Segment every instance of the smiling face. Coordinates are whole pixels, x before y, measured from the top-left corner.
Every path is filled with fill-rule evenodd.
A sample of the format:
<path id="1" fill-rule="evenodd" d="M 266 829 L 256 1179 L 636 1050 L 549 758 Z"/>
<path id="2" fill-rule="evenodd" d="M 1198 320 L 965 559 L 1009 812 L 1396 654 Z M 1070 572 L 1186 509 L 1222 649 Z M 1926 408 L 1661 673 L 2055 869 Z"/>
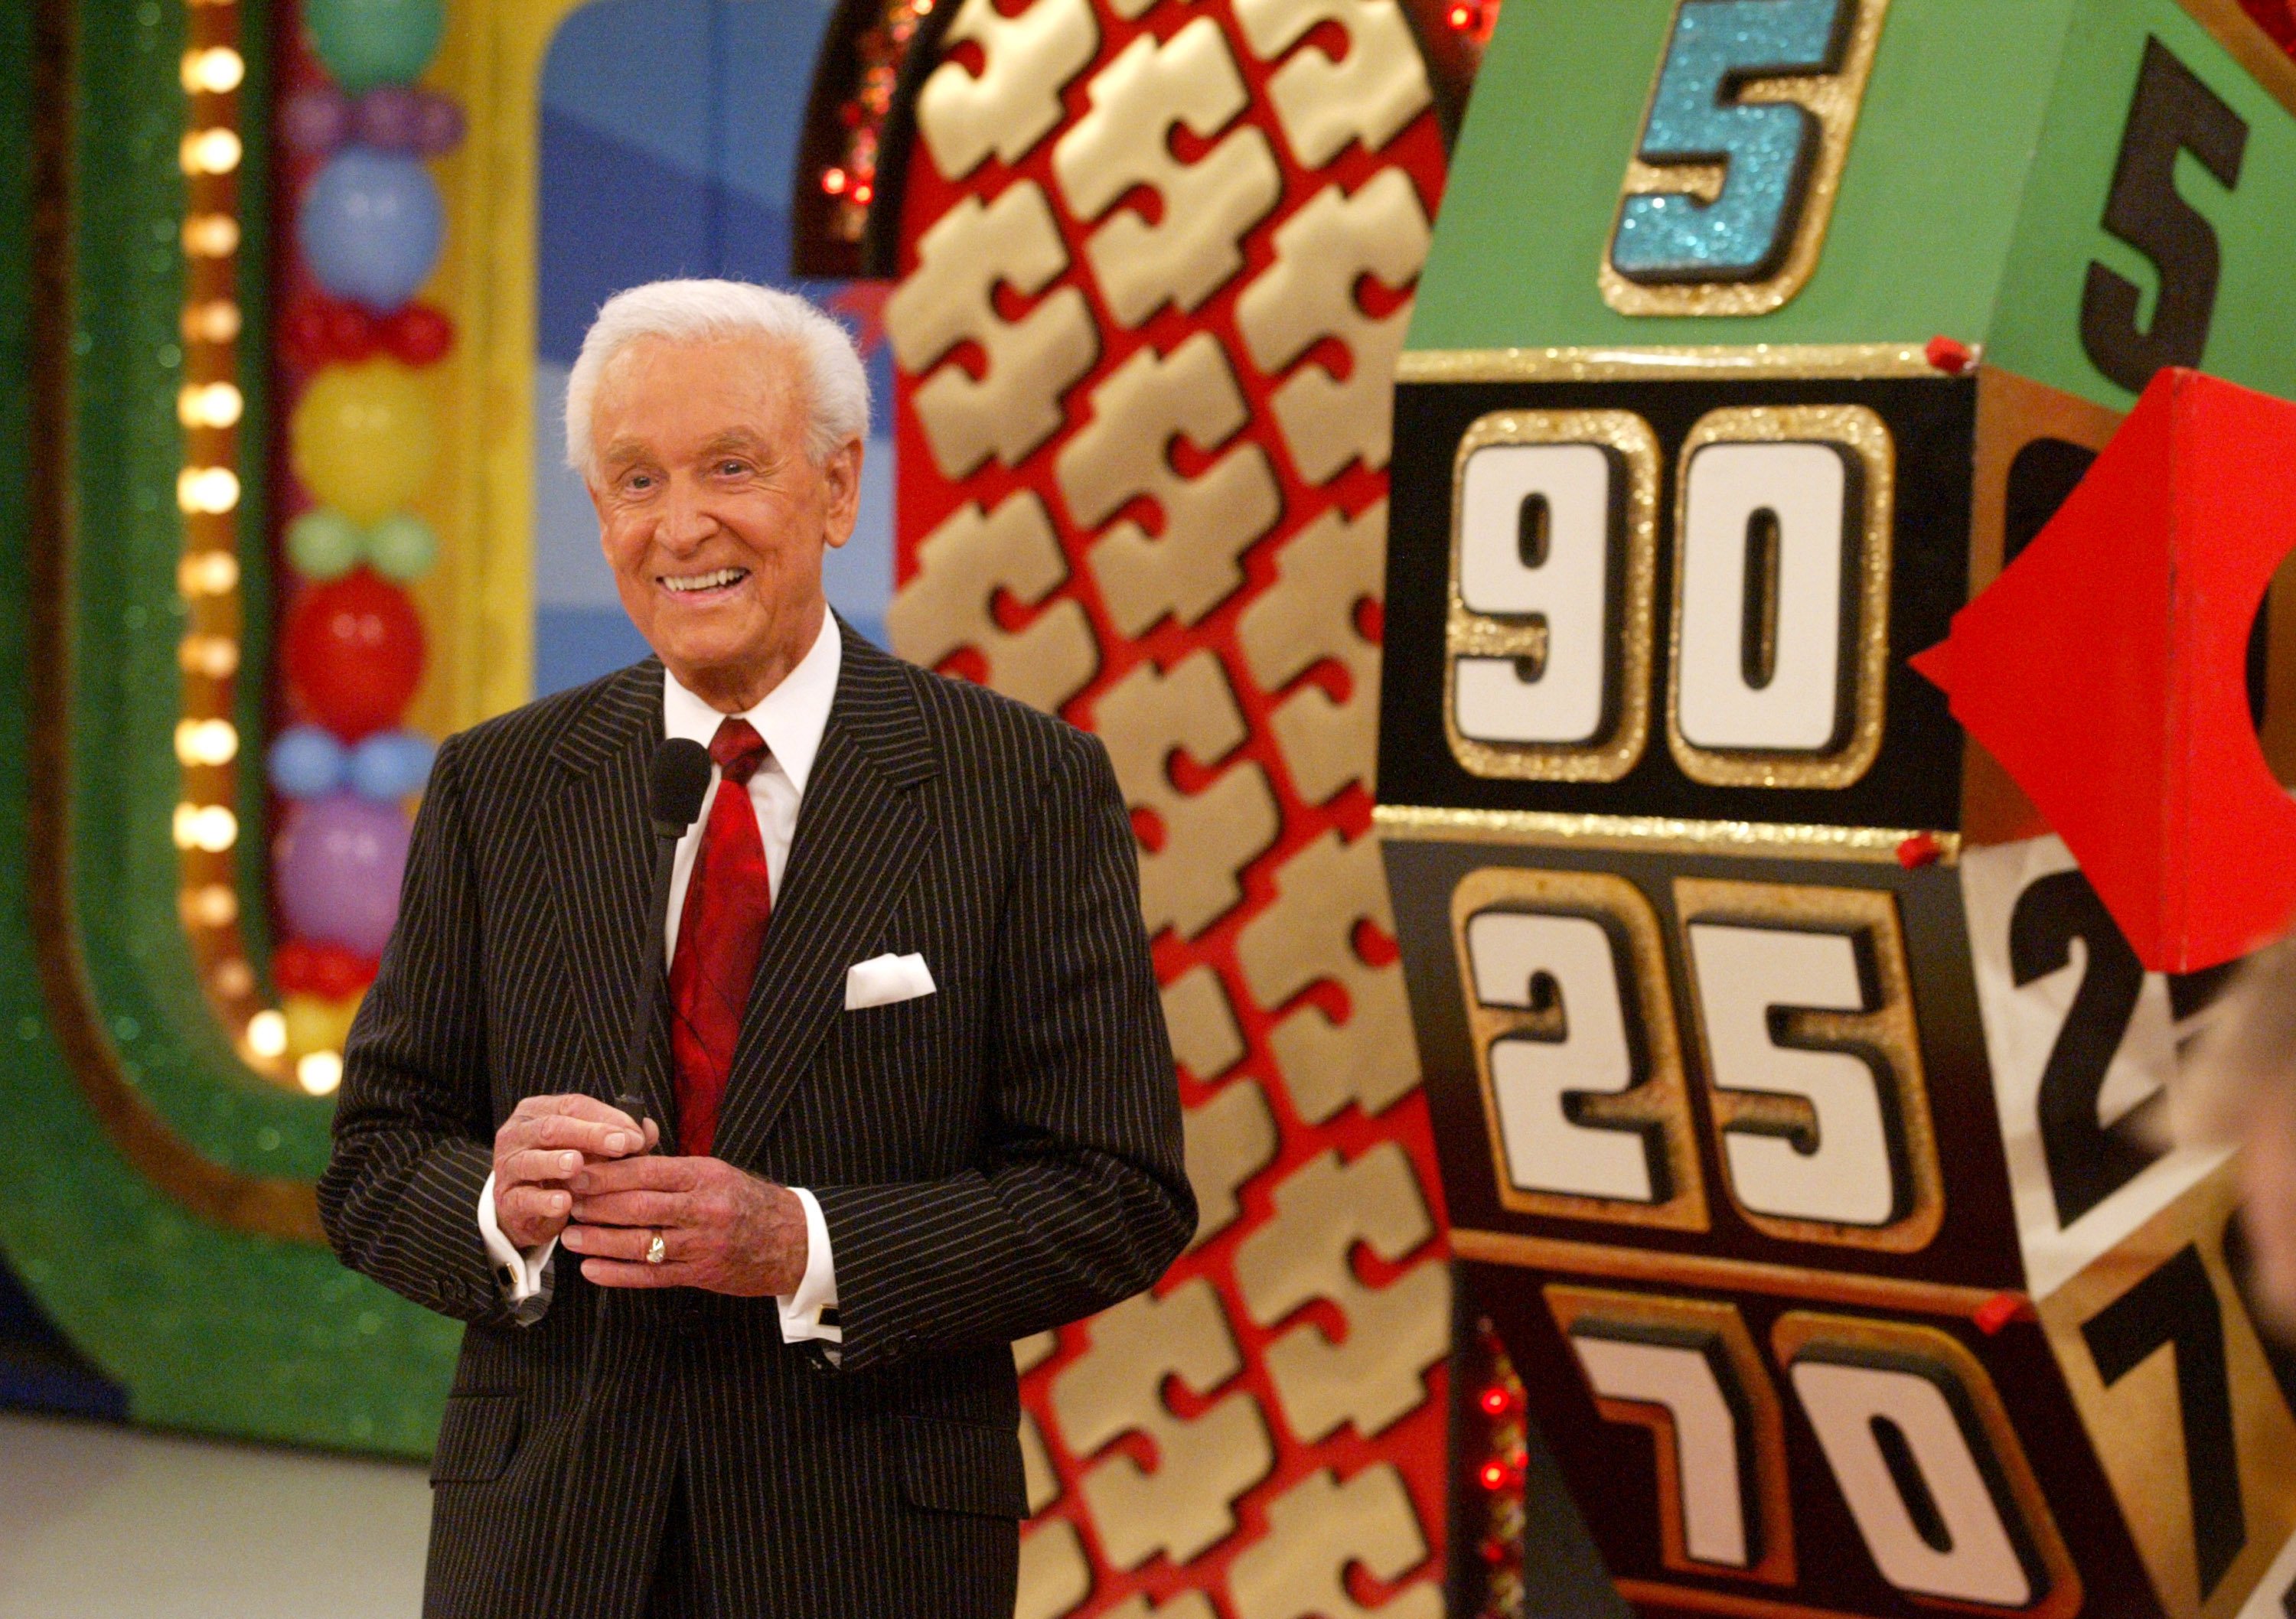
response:
<path id="1" fill-rule="evenodd" d="M 722 712 L 739 713 L 762 699 L 813 645 L 825 607 L 821 581 L 824 552 L 850 537 L 857 512 L 862 446 L 851 441 L 816 467 L 806 454 L 808 405 L 803 362 L 791 346 L 763 336 L 690 342 L 642 338 L 619 351 L 604 369 L 592 410 L 592 498 L 600 517 L 603 546 L 628 617 L 679 682 Z"/>

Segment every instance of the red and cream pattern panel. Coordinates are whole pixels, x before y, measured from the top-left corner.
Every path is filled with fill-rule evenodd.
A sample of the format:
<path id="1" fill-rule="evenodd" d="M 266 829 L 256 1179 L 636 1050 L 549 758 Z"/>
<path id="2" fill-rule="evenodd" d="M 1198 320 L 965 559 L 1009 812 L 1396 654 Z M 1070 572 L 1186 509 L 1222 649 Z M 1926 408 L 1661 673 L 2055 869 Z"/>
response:
<path id="1" fill-rule="evenodd" d="M 888 621 L 896 650 L 1062 715 L 1103 738 L 1133 810 L 1143 895 L 1187 1110 L 1188 1164 L 1203 1214 L 1194 1245 L 1152 1296 L 1020 1347 L 1034 1521 L 1024 1529 L 1020 1615 L 1256 1619 L 1375 1612 L 1429 1619 L 1439 1614 L 1446 1361 L 1451 1307 L 1439 1192 L 1379 854 L 1370 831 L 1393 370 L 1443 178 L 1444 151 L 1421 52 L 1396 0 L 964 0 L 916 97 L 897 284 L 882 313 L 898 365 L 899 590 Z"/>

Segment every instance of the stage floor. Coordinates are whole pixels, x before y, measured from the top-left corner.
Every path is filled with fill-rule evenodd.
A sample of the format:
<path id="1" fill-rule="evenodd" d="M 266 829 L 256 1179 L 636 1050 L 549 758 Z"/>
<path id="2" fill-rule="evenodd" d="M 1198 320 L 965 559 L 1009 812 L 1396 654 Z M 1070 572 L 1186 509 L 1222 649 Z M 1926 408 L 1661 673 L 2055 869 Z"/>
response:
<path id="1" fill-rule="evenodd" d="M 0 1413 L 0 1619 L 403 1619 L 418 1612 L 430 1502 L 425 1471 L 419 1466 L 348 1459 L 168 1435 L 100 1424 Z"/>

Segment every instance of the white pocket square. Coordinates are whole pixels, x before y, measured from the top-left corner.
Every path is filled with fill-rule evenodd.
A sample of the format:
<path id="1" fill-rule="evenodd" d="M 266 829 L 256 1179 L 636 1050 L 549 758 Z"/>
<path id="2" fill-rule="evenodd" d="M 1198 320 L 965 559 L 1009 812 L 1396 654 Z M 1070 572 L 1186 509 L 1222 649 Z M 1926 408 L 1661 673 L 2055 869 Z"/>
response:
<path id="1" fill-rule="evenodd" d="M 847 1010 L 859 1010 L 934 993 L 937 988 L 921 954 L 893 955 L 889 953 L 852 965 L 848 972 L 845 1007 Z"/>

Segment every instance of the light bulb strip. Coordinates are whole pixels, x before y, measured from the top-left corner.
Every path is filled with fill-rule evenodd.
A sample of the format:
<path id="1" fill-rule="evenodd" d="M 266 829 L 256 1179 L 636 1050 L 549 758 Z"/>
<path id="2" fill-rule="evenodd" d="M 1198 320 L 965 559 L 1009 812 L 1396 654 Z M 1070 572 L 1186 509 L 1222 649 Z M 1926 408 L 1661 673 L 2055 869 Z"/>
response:
<path id="1" fill-rule="evenodd" d="M 185 540 L 176 583 L 186 609 L 180 650 L 182 700 L 173 740 L 183 783 L 172 829 L 178 853 L 179 911 L 206 997 L 243 1061 L 275 1083 L 292 1088 L 297 1080 L 269 1032 L 280 1015 L 262 1001 L 242 929 L 237 883 L 242 773 L 261 752 L 236 730 L 234 701 L 244 621 L 237 510 L 243 497 L 238 427 L 246 405 L 239 384 L 239 339 L 244 323 L 237 298 L 241 227 L 238 184 L 245 152 L 240 93 L 245 80 L 238 0 L 189 0 L 181 78 L 186 99 L 179 160 L 185 179 L 185 210 L 181 241 L 186 266 L 182 322 L 183 378 L 176 402 L 184 452 L 176 490 Z"/>

